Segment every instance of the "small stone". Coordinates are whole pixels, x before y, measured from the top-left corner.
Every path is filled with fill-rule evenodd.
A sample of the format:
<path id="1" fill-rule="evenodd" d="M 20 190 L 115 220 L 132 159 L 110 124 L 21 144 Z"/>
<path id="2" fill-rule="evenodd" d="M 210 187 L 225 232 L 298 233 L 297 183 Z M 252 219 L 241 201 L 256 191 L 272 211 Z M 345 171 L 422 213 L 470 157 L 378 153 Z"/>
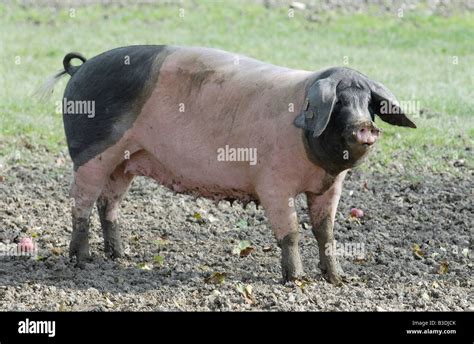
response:
<path id="1" fill-rule="evenodd" d="M 106 303 L 106 307 L 109 308 L 110 308 L 114 307 L 114 303 L 107 297 L 105 299 Z"/>
<path id="2" fill-rule="evenodd" d="M 299 2 L 293 2 L 290 4 L 290 8 L 296 9 L 299 10 L 305 10 L 306 8 L 306 4 Z"/>
<path id="3" fill-rule="evenodd" d="M 208 216 L 207 218 L 210 223 L 213 223 L 218 221 L 218 217 L 217 219 L 216 217 L 212 215 L 208 215 Z"/>

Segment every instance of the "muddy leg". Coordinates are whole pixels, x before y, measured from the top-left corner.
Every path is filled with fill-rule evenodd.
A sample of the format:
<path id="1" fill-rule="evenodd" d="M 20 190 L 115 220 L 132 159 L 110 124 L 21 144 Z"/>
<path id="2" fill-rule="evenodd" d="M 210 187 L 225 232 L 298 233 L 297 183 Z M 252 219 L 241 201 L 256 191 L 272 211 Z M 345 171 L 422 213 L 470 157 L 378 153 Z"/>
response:
<path id="1" fill-rule="evenodd" d="M 89 237 L 90 217 L 93 206 L 102 188 L 105 179 L 94 169 L 91 169 L 89 165 L 79 167 L 74 173 L 74 179 L 70 193 L 73 199 L 72 214 L 72 223 L 73 229 L 69 252 L 71 258 L 76 258 L 78 266 L 83 266 L 84 262 L 90 259 L 89 244 L 88 235 Z"/>
<path id="2" fill-rule="evenodd" d="M 299 241 L 299 232 L 293 232 L 286 235 L 283 239 L 278 242 L 282 252 L 282 256 L 281 261 L 283 282 L 291 281 L 302 277 L 304 273 L 298 245 Z"/>
<path id="3" fill-rule="evenodd" d="M 291 281 L 303 276 L 304 274 L 298 245 L 299 241 L 298 222 L 296 213 L 291 196 L 279 195 L 273 195 L 259 194 L 260 200 L 265 209 L 265 211 L 273 230 L 282 254 L 281 261 L 283 282 Z"/>
<path id="4" fill-rule="evenodd" d="M 113 259 L 123 257 L 123 248 L 120 235 L 120 230 L 118 222 L 118 212 L 120 203 L 129 187 L 132 181 L 134 176 L 129 174 L 125 174 L 123 166 L 121 165 L 111 174 L 97 202 L 97 206 L 104 238 L 104 247 L 106 256 Z"/>
<path id="5" fill-rule="evenodd" d="M 333 229 L 335 216 L 342 188 L 342 184 L 345 174 L 337 178 L 333 186 L 322 195 L 316 195 L 311 193 L 307 193 L 308 207 L 312 223 L 312 230 L 317 240 L 318 244 L 320 259 L 319 266 L 325 279 L 332 284 L 337 285 L 342 285 L 342 280 L 341 276 L 342 270 L 338 262 L 334 246 L 334 236 Z"/>

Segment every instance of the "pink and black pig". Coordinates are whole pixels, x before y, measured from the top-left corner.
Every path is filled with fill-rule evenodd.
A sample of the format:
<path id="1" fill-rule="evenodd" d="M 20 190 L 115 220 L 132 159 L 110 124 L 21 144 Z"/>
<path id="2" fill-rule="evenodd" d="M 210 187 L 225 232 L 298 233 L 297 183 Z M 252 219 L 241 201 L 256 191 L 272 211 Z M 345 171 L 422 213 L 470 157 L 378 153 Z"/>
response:
<path id="1" fill-rule="evenodd" d="M 299 238 L 297 213 L 292 200 L 301 193 L 306 193 L 313 231 L 318 243 L 321 269 L 326 279 L 333 284 L 341 284 L 340 268 L 334 250 L 327 250 L 334 242 L 333 227 L 343 181 L 347 171 L 358 164 L 379 139 L 380 132 L 375 123 L 375 117 L 394 125 L 415 128 L 415 124 L 404 114 L 394 96 L 385 86 L 352 69 L 337 67 L 315 72 L 284 68 L 239 55 L 215 49 L 158 45 L 138 45 L 114 49 L 87 60 L 78 53 L 67 54 L 63 60 L 64 70 L 54 76 L 55 80 L 66 74 L 71 76 L 64 93 L 63 106 L 64 127 L 74 172 L 71 194 L 73 200 L 70 254 L 80 265 L 90 258 L 88 237 L 92 207 L 97 205 L 104 237 L 106 255 L 112 258 L 121 257 L 123 253 L 118 218 L 119 205 L 135 176 L 148 176 L 174 191 L 216 199 L 237 199 L 244 202 L 257 201 L 263 206 L 281 251 L 283 281 L 293 280 L 304 275 L 298 244 Z M 257 154 L 254 162 L 218 159 L 218 152 L 225 147 L 253 149 Z M 80 66 L 71 65 L 71 59 L 83 60 Z"/>

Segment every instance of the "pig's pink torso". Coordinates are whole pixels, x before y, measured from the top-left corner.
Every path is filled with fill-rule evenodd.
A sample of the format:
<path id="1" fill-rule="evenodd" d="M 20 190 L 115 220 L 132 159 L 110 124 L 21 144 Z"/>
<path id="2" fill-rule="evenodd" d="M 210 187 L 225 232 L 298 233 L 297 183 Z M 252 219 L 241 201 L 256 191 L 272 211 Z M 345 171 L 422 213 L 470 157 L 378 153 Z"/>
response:
<path id="1" fill-rule="evenodd" d="M 300 129 L 291 124 L 304 102 L 306 81 L 311 73 L 274 66 L 244 57 L 211 49 L 187 48 L 177 50 L 167 57 L 162 66 L 157 84 L 133 126 L 122 138 L 125 147 L 131 151 L 131 157 L 126 163 L 126 172 L 151 177 L 178 192 L 194 193 L 211 198 L 236 198 L 246 200 L 256 199 L 260 190 L 296 195 L 306 191 L 321 193 L 331 186 L 332 180 L 323 169 L 310 162 L 307 157 Z M 231 148 L 256 149 L 257 164 L 251 165 L 249 161 L 218 161 L 218 149 Z"/>

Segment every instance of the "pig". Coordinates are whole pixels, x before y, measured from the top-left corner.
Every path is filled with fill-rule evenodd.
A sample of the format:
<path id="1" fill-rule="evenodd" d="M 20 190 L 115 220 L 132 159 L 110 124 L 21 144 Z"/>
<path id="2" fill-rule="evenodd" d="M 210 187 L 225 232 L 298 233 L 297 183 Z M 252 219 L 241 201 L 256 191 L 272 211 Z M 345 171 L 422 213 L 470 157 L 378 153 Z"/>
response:
<path id="1" fill-rule="evenodd" d="M 106 255 L 112 259 L 124 256 L 118 222 L 119 205 L 135 176 L 148 176 L 174 191 L 217 200 L 227 199 L 259 202 L 263 207 L 281 252 L 281 266 L 283 282 L 295 280 L 304 275 L 299 249 L 299 225 L 293 200 L 300 194 L 306 194 L 312 230 L 318 242 L 321 272 L 328 282 L 338 285 L 342 283 L 341 272 L 335 252 L 326 249 L 334 244 L 333 225 L 344 179 L 348 170 L 358 165 L 374 146 L 381 133 L 375 122 L 375 116 L 393 125 L 417 128 L 400 107 L 394 95 L 383 85 L 352 69 L 335 67 L 315 72 L 285 68 L 217 49 L 162 45 L 137 45 L 110 50 L 88 60 L 78 53 L 68 53 L 63 60 L 64 69 L 53 77 L 50 89 L 59 78 L 67 74 L 71 76 L 64 93 L 63 119 L 68 148 L 73 164 L 73 179 L 70 194 L 74 201 L 72 208 L 72 235 L 69 254 L 80 265 L 90 259 L 88 236 L 91 211 L 96 203 L 102 228 Z M 233 159 L 218 159 L 219 150 L 225 149 L 251 149 L 257 154 L 254 163 Z M 72 59 L 80 59 L 83 63 L 77 67 L 71 64 Z"/>

